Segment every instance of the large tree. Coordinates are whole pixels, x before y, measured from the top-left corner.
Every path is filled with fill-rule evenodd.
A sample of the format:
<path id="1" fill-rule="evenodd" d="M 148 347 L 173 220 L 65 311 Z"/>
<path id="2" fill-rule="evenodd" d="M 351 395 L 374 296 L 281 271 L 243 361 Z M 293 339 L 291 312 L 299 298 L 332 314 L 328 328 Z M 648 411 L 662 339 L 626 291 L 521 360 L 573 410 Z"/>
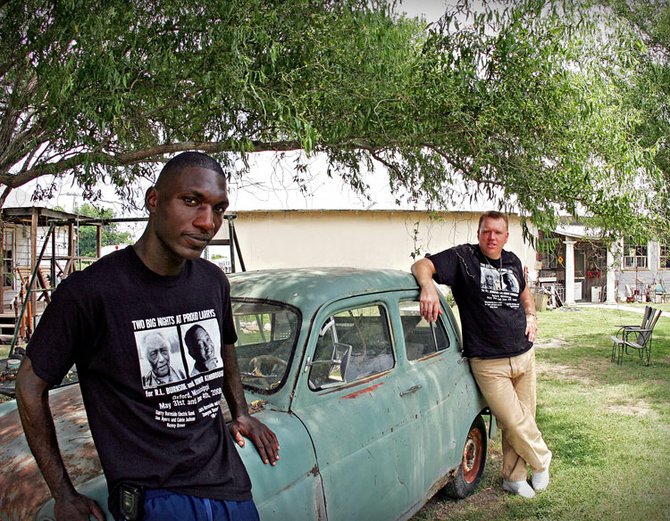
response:
<path id="1" fill-rule="evenodd" d="M 455 200 L 487 194 L 500 206 L 517 205 L 544 229 L 555 225 L 558 210 L 589 213 L 607 230 L 647 228 L 656 215 L 647 195 L 661 190 L 650 151 L 630 136 L 640 117 L 634 106 L 622 102 L 628 84 L 620 79 L 631 69 L 619 53 L 608 53 L 606 62 L 599 56 L 609 49 L 583 21 L 583 12 L 539 0 L 511 1 L 503 10 L 486 6 L 477 11 L 464 1 L 430 29 L 421 21 L 395 16 L 391 0 L 211 0 L 207 2 L 119 0 L 25 1 L 0 2 L 0 183 L 11 189 L 43 176 L 73 175 L 88 196 L 102 178 L 122 189 L 151 164 L 183 149 L 199 149 L 215 154 L 231 168 L 236 159 L 258 151 L 303 150 L 328 156 L 329 173 L 364 191 L 361 171 L 383 165 L 389 170 L 392 187 L 442 208 Z"/>
<path id="2" fill-rule="evenodd" d="M 620 29 L 633 31 L 641 45 L 636 47 L 636 74 L 633 83 L 634 87 L 630 91 L 630 102 L 639 107 L 643 116 L 634 129 L 640 141 L 644 146 L 653 147 L 657 167 L 662 171 L 665 187 L 670 183 L 670 0 L 605 0 L 605 4 L 611 7 L 620 18 L 630 23 L 629 27 Z M 658 212 L 664 214 L 670 221 L 670 200 L 667 191 L 657 198 Z M 626 33 L 623 38 L 629 37 Z"/>

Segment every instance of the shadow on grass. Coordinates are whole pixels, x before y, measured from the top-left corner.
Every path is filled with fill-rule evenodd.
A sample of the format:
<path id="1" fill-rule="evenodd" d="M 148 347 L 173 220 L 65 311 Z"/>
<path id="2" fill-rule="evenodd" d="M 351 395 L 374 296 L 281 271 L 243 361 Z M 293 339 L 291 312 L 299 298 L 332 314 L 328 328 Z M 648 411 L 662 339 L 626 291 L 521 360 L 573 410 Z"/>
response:
<path id="1" fill-rule="evenodd" d="M 626 355 L 621 366 L 611 362 L 611 336 L 620 324 L 640 324 L 641 314 L 593 308 L 573 312 L 552 311 L 539 314 L 540 336 L 537 343 L 538 385 L 538 424 L 554 455 L 551 486 L 530 502 L 501 491 L 499 440 L 491 444 L 494 451 L 480 488 L 468 500 L 456 501 L 436 497 L 416 516 L 415 520 L 439 520 L 470 521 L 494 519 L 501 521 L 536 519 L 563 521 L 579 519 L 625 520 L 632 519 L 669 519 L 670 455 L 665 449 L 670 431 L 670 319 L 670 310 L 664 312 L 653 333 L 651 366 L 641 364 L 637 353 Z"/>

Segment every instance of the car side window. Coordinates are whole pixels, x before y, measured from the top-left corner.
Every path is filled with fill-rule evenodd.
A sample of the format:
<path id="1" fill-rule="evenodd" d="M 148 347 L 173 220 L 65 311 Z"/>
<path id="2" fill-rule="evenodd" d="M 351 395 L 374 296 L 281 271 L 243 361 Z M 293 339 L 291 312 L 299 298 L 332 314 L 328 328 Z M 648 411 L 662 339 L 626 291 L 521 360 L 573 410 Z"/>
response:
<path id="1" fill-rule="evenodd" d="M 309 379 L 311 388 L 316 390 L 349 382 L 390 369 L 395 365 L 390 332 L 386 311 L 382 305 L 368 306 L 344 310 L 330 316 L 321 326 L 314 357 L 310 365 Z"/>
<path id="2" fill-rule="evenodd" d="M 238 336 L 236 351 L 242 382 L 244 386 L 258 392 L 271 393 L 281 386 L 286 375 L 298 334 L 300 317 L 294 309 L 270 302 L 238 301 L 232 303 L 233 315 Z"/>
<path id="3" fill-rule="evenodd" d="M 449 338 L 444 328 L 442 321 L 432 322 L 427 321 L 419 314 L 419 301 L 402 301 L 399 306 L 400 316 L 402 322 L 406 353 L 408 360 L 416 360 L 439 351 L 446 350 L 449 346 Z"/>

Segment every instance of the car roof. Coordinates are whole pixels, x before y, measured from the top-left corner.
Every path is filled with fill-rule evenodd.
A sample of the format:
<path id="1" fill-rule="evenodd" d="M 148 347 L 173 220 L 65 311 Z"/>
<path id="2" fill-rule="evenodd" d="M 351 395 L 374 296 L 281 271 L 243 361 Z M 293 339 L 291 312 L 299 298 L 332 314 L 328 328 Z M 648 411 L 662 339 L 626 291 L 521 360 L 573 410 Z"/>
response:
<path id="1" fill-rule="evenodd" d="M 392 269 L 369 269 L 338 267 L 311 267 L 313 268 L 273 269 L 237 273 L 228 275 L 231 282 L 231 297 L 236 298 L 247 298 L 263 300 L 272 300 L 289 303 L 301 309 L 316 308 L 325 303 L 356 295 L 371 294 L 388 291 L 417 290 L 418 286 L 411 273 Z"/>

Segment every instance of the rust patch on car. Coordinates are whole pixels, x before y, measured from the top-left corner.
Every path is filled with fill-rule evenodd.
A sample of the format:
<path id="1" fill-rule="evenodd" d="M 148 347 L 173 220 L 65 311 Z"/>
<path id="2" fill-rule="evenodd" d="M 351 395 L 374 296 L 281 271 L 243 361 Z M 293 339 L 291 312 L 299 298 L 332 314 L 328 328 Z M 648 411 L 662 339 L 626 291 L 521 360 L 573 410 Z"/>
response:
<path id="1" fill-rule="evenodd" d="M 346 395 L 341 398 L 346 399 L 354 399 L 364 394 L 371 393 L 382 385 L 383 385 L 383 382 L 382 382 L 359 390 L 350 394 Z"/>
<path id="2" fill-rule="evenodd" d="M 0 489 L 2 493 L 0 504 L 0 519 L 32 519 L 37 509 L 51 497 L 45 482 L 27 445 L 17 410 L 12 410 L 0 419 L 0 438 L 2 442 L 0 449 L 0 468 L 4 469 L 0 475 Z M 90 432 L 78 385 L 72 385 L 52 393 L 50 399 L 52 413 L 64 462 L 71 478 L 76 486 L 100 475 L 102 471 Z"/>
<path id="3" fill-rule="evenodd" d="M 267 404 L 267 400 L 255 400 L 249 404 L 249 413 L 251 414 L 255 414 L 263 410 Z"/>

